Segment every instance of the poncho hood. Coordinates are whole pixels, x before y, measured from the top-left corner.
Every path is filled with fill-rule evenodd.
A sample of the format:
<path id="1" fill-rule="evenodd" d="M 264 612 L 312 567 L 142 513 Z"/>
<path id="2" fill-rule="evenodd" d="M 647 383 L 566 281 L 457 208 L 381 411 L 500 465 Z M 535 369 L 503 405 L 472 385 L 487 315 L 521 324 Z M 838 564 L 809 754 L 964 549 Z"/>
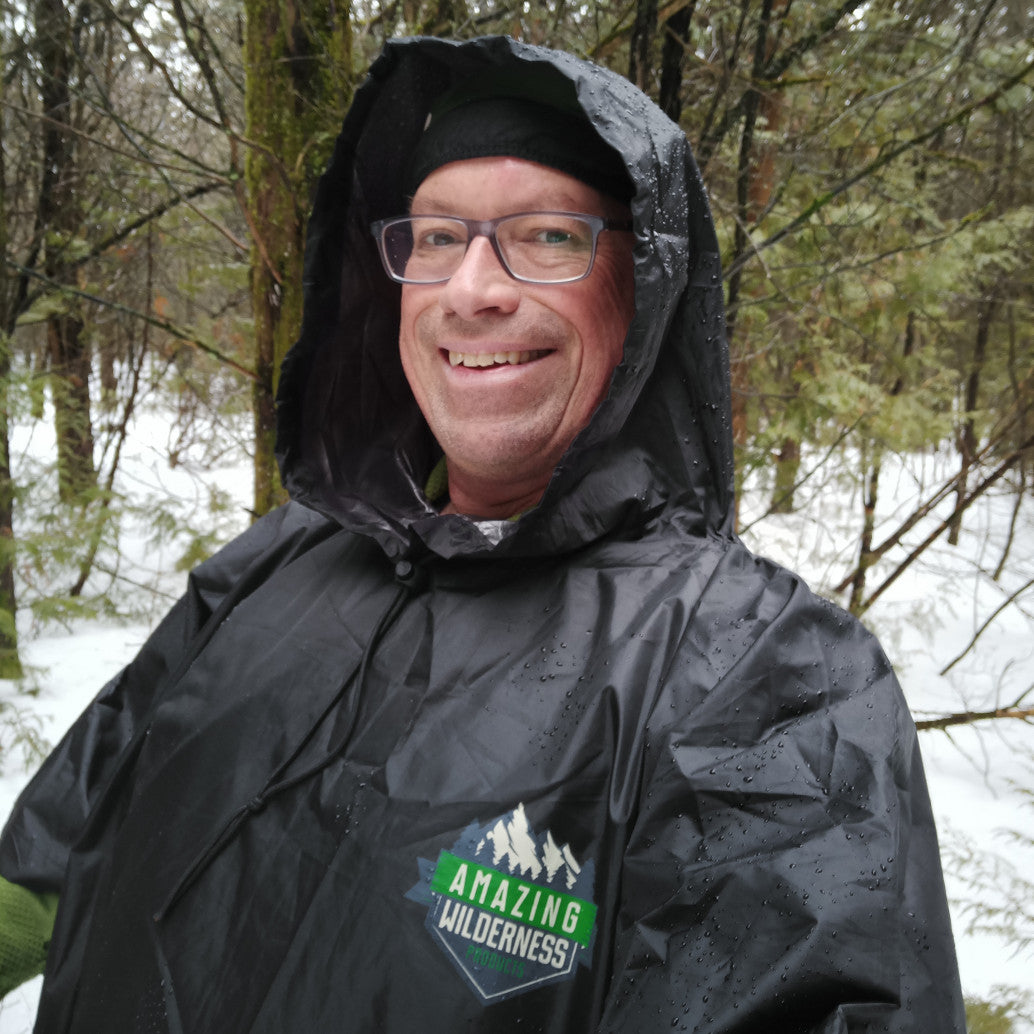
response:
<path id="1" fill-rule="evenodd" d="M 293 498 L 378 541 L 390 556 L 535 556 L 570 550 L 619 529 L 634 529 L 677 513 L 680 524 L 698 534 L 731 535 L 733 478 L 728 366 L 718 248 L 704 188 L 683 132 L 622 77 L 566 55 L 500 37 L 460 43 L 433 39 L 391 41 L 357 94 L 316 198 L 307 244 L 303 330 L 283 366 L 278 397 L 278 456 L 283 480 Z M 546 64 L 573 83 L 583 109 L 603 140 L 624 157 L 635 192 L 631 205 L 635 235 L 635 315 L 608 395 L 560 463 L 539 506 L 516 522 L 475 521 L 459 516 L 440 516 L 424 494 L 426 480 L 440 453 L 420 413 L 402 371 L 398 348 L 399 290 L 382 272 L 369 224 L 407 210 L 402 180 L 435 99 L 470 76 Z"/>

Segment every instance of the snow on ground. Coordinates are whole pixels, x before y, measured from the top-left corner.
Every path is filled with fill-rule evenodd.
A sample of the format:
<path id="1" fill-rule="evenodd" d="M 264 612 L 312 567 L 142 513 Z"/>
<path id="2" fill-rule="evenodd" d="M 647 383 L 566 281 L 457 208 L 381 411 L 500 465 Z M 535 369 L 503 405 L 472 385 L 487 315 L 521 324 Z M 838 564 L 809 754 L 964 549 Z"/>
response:
<path id="1" fill-rule="evenodd" d="M 1004 495 L 968 514 L 961 547 L 939 544 L 894 585 L 866 617 L 896 666 L 911 707 L 919 718 L 965 710 L 986 710 L 1012 702 L 1034 684 L 1034 617 L 1016 606 L 1006 607 L 967 654 L 944 676 L 939 671 L 969 644 L 975 631 L 1009 594 L 1034 576 L 1034 499 L 1029 499 L 1016 531 L 1010 568 L 997 583 L 989 577 L 1003 546 L 1012 501 Z M 970 852 L 1027 881 L 1025 909 L 1009 909 L 1020 921 L 1020 935 L 1030 936 L 1030 885 L 1034 880 L 1034 798 L 1026 799 L 1016 787 L 1034 788 L 1034 726 L 1001 720 L 922 734 L 921 741 L 946 858 L 954 859 Z M 121 541 L 120 573 L 127 587 L 143 582 L 165 594 L 144 620 L 126 623 L 73 621 L 66 627 L 37 627 L 23 620 L 23 654 L 39 692 L 34 698 L 16 696 L 12 685 L 0 683 L 0 700 L 15 702 L 48 741 L 54 744 L 86 703 L 135 653 L 171 597 L 181 591 L 185 576 L 167 574 L 179 545 L 156 542 L 145 521 L 129 528 Z M 801 572 L 817 588 L 830 587 L 850 562 L 860 511 L 856 492 L 841 480 L 830 478 L 803 491 L 804 513 L 749 524 L 765 502 L 761 489 L 747 492 L 741 516 L 749 545 Z M 188 464 L 170 470 L 164 460 L 170 429 L 154 417 L 142 420 L 123 484 L 143 492 L 184 501 L 196 521 L 202 518 L 210 484 L 216 484 L 239 504 L 217 516 L 224 537 L 243 525 L 250 488 L 247 461 L 225 462 L 201 475 Z M 974 997 L 995 998 L 995 987 L 1010 986 L 1034 995 L 1033 951 L 1015 949 L 1015 938 L 968 932 L 967 901 L 1009 904 L 1003 884 L 973 890 L 963 878 L 962 865 L 947 872 L 965 992 Z M 905 512 L 910 500 L 949 469 L 949 458 L 930 457 L 885 471 L 880 519 L 888 528 Z M 0 1006 L 0 1034 L 28 1034 L 40 988 L 38 979 L 8 996 Z M 3 742 L 0 757 L 0 817 L 5 816 L 28 777 L 19 754 Z M 47 442 L 18 440 L 11 452 L 45 450 Z M 1016 1025 L 1016 1034 L 1034 1034 L 1034 1026 Z M 890 568 L 880 567 L 871 576 L 870 585 Z"/>

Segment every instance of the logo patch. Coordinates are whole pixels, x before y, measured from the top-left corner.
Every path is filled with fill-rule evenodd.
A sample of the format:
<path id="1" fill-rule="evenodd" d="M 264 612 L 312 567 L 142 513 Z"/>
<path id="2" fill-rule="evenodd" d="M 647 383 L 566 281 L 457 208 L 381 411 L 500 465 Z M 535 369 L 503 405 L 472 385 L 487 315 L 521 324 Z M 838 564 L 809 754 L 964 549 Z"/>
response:
<path id="1" fill-rule="evenodd" d="M 560 847 L 549 830 L 543 836 L 530 830 L 522 803 L 514 811 L 483 827 L 472 823 L 449 850 L 441 851 L 436 862 L 418 858 L 421 879 L 405 896 L 427 907 L 426 928 L 478 997 L 487 1004 L 573 977 L 576 964 L 590 965 L 598 907 L 593 903 L 594 861 L 579 864 L 567 843 Z"/>

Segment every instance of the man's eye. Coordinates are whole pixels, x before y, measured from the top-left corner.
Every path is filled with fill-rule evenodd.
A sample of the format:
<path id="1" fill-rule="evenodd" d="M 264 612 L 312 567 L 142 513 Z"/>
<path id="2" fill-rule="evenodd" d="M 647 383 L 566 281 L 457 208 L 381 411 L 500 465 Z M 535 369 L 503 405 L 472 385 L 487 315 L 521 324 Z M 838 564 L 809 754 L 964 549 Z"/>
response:
<path id="1" fill-rule="evenodd" d="M 453 231 L 446 229 L 434 229 L 421 234 L 417 242 L 417 247 L 428 249 L 439 249 L 453 246 L 461 243 L 460 237 Z"/>
<path id="2" fill-rule="evenodd" d="M 572 220 L 562 220 L 555 222 L 530 222 L 514 227 L 520 244 L 564 252 L 578 251 L 591 246 L 591 231 Z"/>
<path id="3" fill-rule="evenodd" d="M 557 246 L 570 245 L 575 243 L 575 235 L 568 231 L 558 228 L 544 228 L 537 233 L 536 239 L 539 243 Z"/>

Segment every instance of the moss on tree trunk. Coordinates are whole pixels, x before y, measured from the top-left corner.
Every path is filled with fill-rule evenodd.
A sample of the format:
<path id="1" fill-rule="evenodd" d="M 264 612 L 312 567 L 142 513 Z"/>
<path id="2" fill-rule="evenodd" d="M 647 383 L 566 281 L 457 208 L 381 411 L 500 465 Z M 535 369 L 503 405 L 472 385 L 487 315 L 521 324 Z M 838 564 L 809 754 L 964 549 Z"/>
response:
<path id="1" fill-rule="evenodd" d="M 246 137 L 251 144 L 245 162 L 248 219 L 252 229 L 251 290 L 255 329 L 255 367 L 259 376 L 254 391 L 254 510 L 260 516 L 285 499 L 274 463 L 275 399 L 280 364 L 300 330 L 302 305 L 302 270 L 306 219 L 316 181 L 326 161 L 352 91 L 351 30 L 348 7 L 325 0 L 308 3 L 293 0 L 246 0 Z"/>

